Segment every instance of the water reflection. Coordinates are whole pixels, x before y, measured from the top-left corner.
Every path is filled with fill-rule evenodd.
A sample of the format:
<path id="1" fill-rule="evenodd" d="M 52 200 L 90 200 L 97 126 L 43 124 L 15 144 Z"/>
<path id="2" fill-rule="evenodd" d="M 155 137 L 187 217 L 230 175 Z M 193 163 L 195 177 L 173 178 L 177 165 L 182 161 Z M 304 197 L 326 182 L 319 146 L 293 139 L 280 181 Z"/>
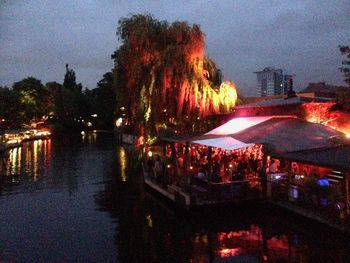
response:
<path id="1" fill-rule="evenodd" d="M 128 147 L 115 147 L 111 138 L 101 138 L 99 134 L 91 135 L 70 137 L 25 143 L 21 148 L 12 149 L 5 158 L 1 159 L 0 165 L 2 197 L 0 195 L 0 261 L 21 262 L 41 261 L 46 262 L 119 262 L 123 263 L 140 262 L 193 262 L 198 263 L 251 262 L 350 262 L 350 241 L 342 234 L 323 226 L 277 209 L 259 204 L 234 208 L 212 209 L 188 213 L 176 209 L 143 187 L 143 182 L 133 149 Z"/>
<path id="2" fill-rule="evenodd" d="M 0 175 L 2 176 L 13 177 L 28 176 L 32 177 L 35 182 L 38 178 L 40 168 L 44 168 L 49 166 L 50 161 L 51 157 L 51 139 L 47 139 L 45 140 L 37 140 L 23 144 L 23 146 L 14 148 L 7 151 L 4 157 L 0 159 Z"/>
<path id="3" fill-rule="evenodd" d="M 124 148 L 125 147 L 118 147 L 117 150 L 117 156 L 119 157 L 120 171 L 120 177 L 122 182 L 128 181 L 127 180 L 127 176 L 126 172 L 127 166 L 127 161 L 126 152 Z"/>

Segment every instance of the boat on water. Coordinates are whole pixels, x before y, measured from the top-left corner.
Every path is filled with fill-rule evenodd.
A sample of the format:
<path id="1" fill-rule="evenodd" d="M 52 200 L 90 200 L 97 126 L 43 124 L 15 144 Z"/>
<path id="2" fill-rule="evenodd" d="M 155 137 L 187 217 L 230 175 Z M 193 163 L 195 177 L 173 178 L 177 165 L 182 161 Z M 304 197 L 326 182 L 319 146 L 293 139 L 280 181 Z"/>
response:
<path id="1" fill-rule="evenodd" d="M 3 152 L 9 149 L 21 146 L 23 142 L 33 140 L 42 139 L 46 139 L 51 137 L 51 132 L 47 129 L 20 129 L 16 130 L 5 130 L 0 136 L 0 152 Z"/>

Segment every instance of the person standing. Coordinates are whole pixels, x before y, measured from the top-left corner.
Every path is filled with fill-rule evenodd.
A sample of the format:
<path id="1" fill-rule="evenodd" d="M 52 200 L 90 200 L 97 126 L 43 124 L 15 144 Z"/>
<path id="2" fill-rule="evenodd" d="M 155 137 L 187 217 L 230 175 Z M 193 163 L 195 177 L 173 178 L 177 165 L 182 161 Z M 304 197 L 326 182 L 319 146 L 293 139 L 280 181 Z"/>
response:
<path id="1" fill-rule="evenodd" d="M 155 158 L 154 166 L 154 170 L 157 183 L 160 184 L 162 183 L 163 179 L 163 173 L 164 169 L 163 164 L 159 155 L 157 154 Z"/>
<path id="2" fill-rule="evenodd" d="M 267 177 L 266 168 L 265 163 L 264 165 L 261 161 L 261 164 L 258 166 L 260 167 L 259 174 L 260 181 L 262 189 L 262 193 L 264 198 L 267 197 Z"/>

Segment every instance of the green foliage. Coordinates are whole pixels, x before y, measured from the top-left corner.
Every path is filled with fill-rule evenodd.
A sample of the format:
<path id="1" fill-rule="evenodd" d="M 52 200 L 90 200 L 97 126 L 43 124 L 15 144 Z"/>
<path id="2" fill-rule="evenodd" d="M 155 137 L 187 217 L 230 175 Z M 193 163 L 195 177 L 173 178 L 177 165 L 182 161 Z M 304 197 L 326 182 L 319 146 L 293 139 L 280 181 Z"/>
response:
<path id="1" fill-rule="evenodd" d="M 47 89 L 42 85 L 41 81 L 32 77 L 28 77 L 18 82 L 14 83 L 13 88 L 14 93 L 18 96 L 19 102 L 18 100 L 19 105 L 18 109 L 17 114 L 22 122 L 28 122 L 33 119 L 40 119 L 42 116 L 47 114 L 51 104 L 50 95 Z"/>
<path id="2" fill-rule="evenodd" d="M 82 125 L 77 123 L 77 120 L 81 118 L 86 118 L 91 113 L 86 109 L 87 107 L 86 99 L 82 91 L 82 87 L 81 83 L 76 83 L 76 78 L 74 70 L 69 68 L 69 64 L 66 64 L 66 72 L 64 78 L 63 85 L 53 84 L 54 90 L 53 89 L 55 99 L 56 111 L 54 114 L 58 119 L 63 126 L 65 130 L 80 130 Z"/>
<path id="3" fill-rule="evenodd" d="M 222 81 L 222 75 L 221 70 L 217 68 L 215 62 L 211 60 L 212 59 L 206 57 L 204 61 L 203 67 L 207 72 L 207 74 L 205 76 L 214 86 L 219 87 Z"/>
<path id="4" fill-rule="evenodd" d="M 78 86 L 76 82 L 76 78 L 75 73 L 73 69 L 69 69 L 69 64 L 66 64 L 66 72 L 64 78 L 63 86 L 67 89 L 73 91 L 77 91 L 79 90 Z M 81 91 L 81 86 L 80 88 L 80 93 Z"/>
<path id="5" fill-rule="evenodd" d="M 181 123 L 187 115 L 191 123 L 199 117 L 213 113 L 214 109 L 211 105 L 207 106 L 214 92 L 218 91 L 222 76 L 220 71 L 212 60 L 204 56 L 204 35 L 198 25 L 190 25 L 186 22 L 177 21 L 171 24 L 164 21 L 158 21 L 152 15 L 147 14 L 143 15 L 133 15 L 119 20 L 117 35 L 122 44 L 112 55 L 115 67 L 113 71 L 116 96 L 116 116 L 126 115 L 127 121 L 137 127 L 139 135 L 145 135 L 146 139 L 152 137 L 162 129 L 175 126 L 177 130 L 185 128 Z M 220 103 L 220 99 L 216 99 L 216 103 Z"/>
<path id="6" fill-rule="evenodd" d="M 18 93 L 13 91 L 6 87 L 2 88 L 1 86 L 0 88 L 0 102 L 1 100 L 0 107 L 0 120 L 5 119 L 7 124 L 8 123 L 11 127 L 13 125 L 15 126 L 20 122 L 18 113 L 19 109 L 19 98 Z"/>
<path id="7" fill-rule="evenodd" d="M 97 83 L 97 89 L 82 91 L 82 85 L 76 82 L 76 78 L 74 70 L 69 68 L 67 63 L 63 84 L 55 82 L 49 82 L 44 86 L 41 81 L 32 77 L 26 78 L 14 84 L 12 89 L 0 87 L 0 120 L 5 119 L 7 127 L 18 127 L 24 124 L 28 124 L 32 121 L 38 121 L 44 116 L 49 116 L 49 123 L 65 132 L 80 131 L 86 127 L 86 123 L 90 121 L 94 123 L 93 129 L 100 128 L 113 128 L 115 104 L 115 93 L 113 87 L 113 75 L 110 71 L 104 75 L 102 80 Z M 98 117 L 92 117 L 91 114 L 98 114 Z"/>
<path id="8" fill-rule="evenodd" d="M 98 118 L 96 120 L 99 127 L 102 128 L 112 129 L 114 121 L 115 116 L 114 112 L 116 107 L 116 96 L 115 91 L 113 87 L 113 76 L 112 72 L 108 72 L 103 75 L 103 77 L 97 84 L 97 88 L 90 91 L 86 91 L 85 96 L 88 104 L 87 108 L 89 108 L 91 114 L 97 114 Z"/>

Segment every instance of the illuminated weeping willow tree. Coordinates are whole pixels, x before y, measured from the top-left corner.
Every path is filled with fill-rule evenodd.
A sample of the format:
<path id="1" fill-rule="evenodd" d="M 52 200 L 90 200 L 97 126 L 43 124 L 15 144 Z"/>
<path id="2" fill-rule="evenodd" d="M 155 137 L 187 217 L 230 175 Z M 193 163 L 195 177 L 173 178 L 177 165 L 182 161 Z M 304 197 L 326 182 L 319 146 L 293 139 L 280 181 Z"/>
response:
<path id="1" fill-rule="evenodd" d="M 174 130 L 184 132 L 183 122 L 191 122 L 211 114 L 229 112 L 235 105 L 237 98 L 236 90 L 232 82 L 221 83 L 221 73 L 213 61 L 206 57 L 204 53 L 205 46 L 203 33 L 198 25 L 189 25 L 185 22 L 175 22 L 171 24 L 154 19 L 151 15 L 134 15 L 120 20 L 117 32 L 121 45 L 112 56 L 115 63 L 114 71 L 117 94 L 117 112 L 122 110 L 132 124 L 137 126 L 138 135 L 143 135 L 147 137 L 153 136 L 163 130 Z"/>

